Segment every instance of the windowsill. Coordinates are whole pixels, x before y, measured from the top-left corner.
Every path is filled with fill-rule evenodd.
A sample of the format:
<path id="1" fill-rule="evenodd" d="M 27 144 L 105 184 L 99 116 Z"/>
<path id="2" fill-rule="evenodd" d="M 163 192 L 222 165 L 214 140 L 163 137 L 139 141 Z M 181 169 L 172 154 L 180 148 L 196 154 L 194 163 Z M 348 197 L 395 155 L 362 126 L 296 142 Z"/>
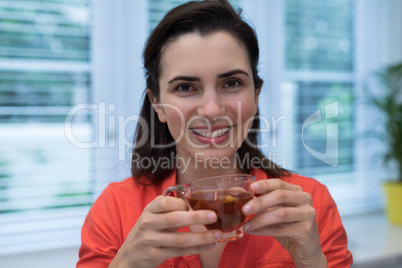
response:
<path id="1" fill-rule="evenodd" d="M 365 214 L 361 215 L 347 216 L 341 217 L 348 235 L 349 249 L 352 252 L 354 260 L 354 267 L 380 267 L 384 268 L 393 267 L 402 267 L 402 225 L 394 225 L 389 222 L 386 216 L 383 212 Z"/>

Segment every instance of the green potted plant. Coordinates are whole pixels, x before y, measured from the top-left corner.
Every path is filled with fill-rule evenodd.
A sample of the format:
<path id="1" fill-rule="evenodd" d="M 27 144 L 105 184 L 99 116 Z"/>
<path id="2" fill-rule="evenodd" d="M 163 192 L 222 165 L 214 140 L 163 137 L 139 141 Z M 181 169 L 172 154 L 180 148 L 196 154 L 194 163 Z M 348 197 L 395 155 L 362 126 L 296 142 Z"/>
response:
<path id="1" fill-rule="evenodd" d="M 384 188 L 387 201 L 387 211 L 388 217 L 391 223 L 402 224 L 402 62 L 397 64 L 389 65 L 375 72 L 374 77 L 381 88 L 378 94 L 369 94 L 369 102 L 381 113 L 385 120 L 383 129 L 378 133 L 378 137 L 387 144 L 387 150 L 384 156 L 385 163 L 392 162 L 397 165 L 397 176 L 391 181 L 384 183 Z"/>

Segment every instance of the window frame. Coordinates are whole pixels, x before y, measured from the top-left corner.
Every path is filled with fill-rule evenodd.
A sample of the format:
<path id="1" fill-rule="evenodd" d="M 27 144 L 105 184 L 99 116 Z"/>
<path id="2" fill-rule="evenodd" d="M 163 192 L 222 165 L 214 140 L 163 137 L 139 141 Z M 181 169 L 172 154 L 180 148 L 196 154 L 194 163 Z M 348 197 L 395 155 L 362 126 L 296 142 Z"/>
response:
<path id="1" fill-rule="evenodd" d="M 381 49 L 387 49 L 392 41 L 389 37 L 380 44 L 377 36 L 381 36 L 381 28 L 386 26 L 391 21 L 387 16 L 392 13 L 393 7 L 392 3 L 385 4 L 379 1 L 372 1 L 356 0 L 354 6 L 355 26 L 354 30 L 355 54 L 354 58 L 355 68 L 351 74 L 339 72 L 335 73 L 322 72 L 319 77 L 315 77 L 315 73 L 287 71 L 285 65 L 285 22 L 284 1 L 270 1 L 258 0 L 251 2 L 244 0 L 239 3 L 243 8 L 245 16 L 252 21 L 258 35 L 260 44 L 260 74 L 265 82 L 260 98 L 260 115 L 270 118 L 272 114 L 277 118 L 284 115 L 286 119 L 276 124 L 277 128 L 262 134 L 262 141 L 278 146 L 268 148 L 264 151 L 266 155 L 286 159 L 287 168 L 295 168 L 294 149 L 287 141 L 294 140 L 293 135 L 301 135 L 301 130 L 295 129 L 295 120 L 286 110 L 291 108 L 292 96 L 282 89 L 286 79 L 304 79 L 325 80 L 332 78 L 336 81 L 345 81 L 352 82 L 355 86 L 356 107 L 355 126 L 359 134 L 368 129 L 367 116 L 368 109 L 364 104 L 364 88 L 368 75 L 374 70 L 386 63 L 391 61 L 391 58 L 385 58 L 381 53 Z M 373 161 L 377 152 L 384 149 L 384 145 L 366 141 L 362 139 L 357 139 L 354 146 L 355 172 L 329 174 L 322 176 L 317 176 L 316 179 L 324 183 L 328 188 L 337 204 L 341 215 L 346 215 L 383 210 L 384 206 L 384 199 L 381 186 L 384 179 L 392 175 L 392 170 L 388 169 L 382 165 L 381 161 Z M 399 25 L 402 21 L 395 14 L 392 18 L 394 25 Z M 392 51 L 388 51 L 389 56 L 395 54 L 402 58 L 394 45 Z M 398 41 L 402 46 L 400 36 Z M 376 177 L 372 174 L 382 174 Z M 395 24 L 395 19 L 400 23 Z"/>
<path id="2" fill-rule="evenodd" d="M 110 142 L 119 137 L 124 137 L 127 141 L 131 141 L 134 130 L 125 120 L 139 112 L 140 100 L 143 96 L 145 85 L 143 74 L 141 54 L 148 32 L 148 0 L 112 2 L 107 0 L 96 0 L 93 4 L 91 60 L 89 65 L 71 63 L 70 68 L 76 70 L 88 70 L 92 71 L 93 103 L 99 105 L 103 102 L 107 106 L 113 103 L 117 109 L 107 109 L 102 113 L 98 110 L 94 117 L 96 133 L 95 140 L 105 139 L 106 146 L 95 148 L 95 178 L 93 201 L 111 181 L 117 181 L 129 176 L 129 158 L 130 148 L 124 147 L 124 158 L 117 143 Z M 285 99 L 284 93 L 279 90 L 285 77 L 295 75 L 284 71 L 284 36 L 283 1 L 248 0 L 239 0 L 239 4 L 244 10 L 244 14 L 255 27 L 259 38 L 261 52 L 259 71 L 265 82 L 260 98 L 260 114 L 270 118 L 273 114 L 277 118 L 283 115 Z M 28 212 L 24 215 L 0 215 L 0 224 L 7 223 L 20 238 L 15 243 L 4 248 L 0 246 L 0 255 L 58 248 L 79 246 L 81 227 L 89 208 L 81 207 L 62 211 L 50 210 L 45 213 Z M 352 78 L 356 86 L 356 96 L 363 96 L 363 83 L 368 73 L 383 64 L 396 59 L 388 55 L 397 55 L 398 59 L 402 59 L 402 52 L 398 51 L 399 45 L 388 45 L 390 49 L 387 55 L 378 55 L 378 51 L 387 45 L 377 43 L 377 39 L 388 20 L 379 26 L 379 22 L 394 10 L 391 2 L 381 7 L 382 1 L 373 1 L 369 7 L 364 0 L 356 0 L 357 19 L 356 36 L 356 69 Z M 359 173 L 327 175 L 326 179 L 341 182 L 337 185 L 330 185 L 329 190 L 337 203 L 341 214 L 353 214 L 358 212 L 382 209 L 382 195 L 379 189 L 380 180 L 391 173 L 378 164 L 370 166 L 370 170 L 364 170 L 367 165 L 365 151 L 357 149 L 368 145 L 360 141 L 357 144 L 356 155 L 359 160 Z M 35 242 L 29 244 L 24 237 L 24 230 L 18 227 L 18 223 L 31 220 L 35 221 L 35 226 L 40 226 L 44 223 L 52 223 L 56 228 L 43 231 L 36 236 Z M 39 66 L 22 61 L 8 62 L 0 59 L 0 68 L 18 68 L 22 65 L 29 69 L 62 68 L 55 61 L 50 65 L 44 64 Z M 292 167 L 292 148 L 288 146 L 278 146 L 264 151 L 274 153 L 278 156 L 286 156 L 287 167 Z M 291 126 L 288 132 L 281 126 L 286 120 L 279 123 L 274 136 L 276 144 L 285 144 L 288 139 L 287 133 L 295 133 Z M 357 115 L 358 128 L 364 129 L 367 125 L 361 119 L 365 117 L 366 109 L 363 105 L 359 104 Z M 62 217 L 71 219 L 74 223 L 60 233 L 60 227 Z M 272 144 L 274 140 L 271 133 L 263 133 L 262 140 Z M 402 19 L 393 14 L 394 25 L 400 25 Z M 366 179 L 377 173 L 386 174 L 380 178 Z M 339 79 L 351 79 L 350 75 L 339 74 Z M 396 37 L 398 44 L 402 44 L 402 34 Z M 343 182 L 350 182 L 350 178 L 354 178 L 353 184 Z M 45 241 L 40 240 L 47 237 L 52 239 Z M 362 190 L 360 196 L 355 195 Z M 0 234 L 7 231 L 1 229 Z M 381 17 L 377 16 L 380 9 Z M 398 10 L 402 9 L 400 2 Z M 381 149 L 381 144 L 375 147 Z"/>
<path id="3" fill-rule="evenodd" d="M 0 59 L 0 69 L 47 71 L 87 71 L 91 73 L 93 94 L 89 104 L 95 104 L 97 109 L 93 111 L 94 134 L 94 140 L 98 142 L 97 146 L 94 150 L 94 176 L 92 201 L 94 202 L 99 195 L 110 182 L 121 180 L 129 176 L 129 148 L 121 147 L 116 138 L 123 138 L 128 142 L 132 142 L 134 122 L 127 119 L 134 114 L 138 114 L 142 94 L 145 88 L 143 74 L 141 54 L 148 32 L 148 8 L 147 0 L 112 2 L 105 0 L 97 0 L 92 2 L 90 57 L 89 62 L 44 61 L 38 64 L 34 61 L 21 59 L 15 60 Z M 5 237 L 0 243 L 0 256 L 19 253 L 70 247 L 77 247 L 81 244 L 80 235 L 83 222 L 91 206 L 53 209 L 15 213 L 0 214 L 0 235 Z M 142 25 L 145 27 L 133 27 L 133 25 Z M 108 107 L 115 107 L 114 111 Z"/>

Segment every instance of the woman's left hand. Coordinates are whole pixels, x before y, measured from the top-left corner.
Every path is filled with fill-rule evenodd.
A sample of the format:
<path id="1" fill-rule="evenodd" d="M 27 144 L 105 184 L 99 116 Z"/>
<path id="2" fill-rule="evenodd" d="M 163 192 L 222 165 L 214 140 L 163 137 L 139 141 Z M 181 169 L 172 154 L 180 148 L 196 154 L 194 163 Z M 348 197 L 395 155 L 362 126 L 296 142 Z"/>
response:
<path id="1" fill-rule="evenodd" d="M 301 187 L 297 185 L 293 185 L 280 179 L 270 179 L 254 182 L 251 186 L 254 192 L 259 196 L 250 201 L 242 208 L 245 215 L 249 215 L 256 214 L 256 216 L 247 222 L 244 226 L 245 232 L 254 235 L 258 235 L 273 236 L 290 254 L 297 268 L 298 267 L 327 267 L 326 257 L 321 250 L 320 239 L 317 226 L 316 217 L 316 211 L 312 205 L 312 198 L 310 194 L 303 191 Z"/>

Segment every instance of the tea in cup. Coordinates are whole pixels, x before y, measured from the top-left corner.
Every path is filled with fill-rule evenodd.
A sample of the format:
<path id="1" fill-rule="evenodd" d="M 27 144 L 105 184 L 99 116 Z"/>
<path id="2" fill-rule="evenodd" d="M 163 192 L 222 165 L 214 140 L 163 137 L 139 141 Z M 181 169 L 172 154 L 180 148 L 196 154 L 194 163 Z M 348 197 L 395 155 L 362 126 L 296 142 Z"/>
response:
<path id="1" fill-rule="evenodd" d="M 178 197 L 183 198 L 191 209 L 196 210 L 213 210 L 217 215 L 217 222 L 205 225 L 208 230 L 219 229 L 222 231 L 222 238 L 219 242 L 226 241 L 232 241 L 240 238 L 244 235 L 243 228 L 246 218 L 242 211 L 242 207 L 255 196 L 250 187 L 251 183 L 255 181 L 255 177 L 248 175 L 224 175 L 195 180 L 185 185 L 178 185 L 169 187 L 165 190 L 164 195 L 169 195 L 174 191 Z"/>

